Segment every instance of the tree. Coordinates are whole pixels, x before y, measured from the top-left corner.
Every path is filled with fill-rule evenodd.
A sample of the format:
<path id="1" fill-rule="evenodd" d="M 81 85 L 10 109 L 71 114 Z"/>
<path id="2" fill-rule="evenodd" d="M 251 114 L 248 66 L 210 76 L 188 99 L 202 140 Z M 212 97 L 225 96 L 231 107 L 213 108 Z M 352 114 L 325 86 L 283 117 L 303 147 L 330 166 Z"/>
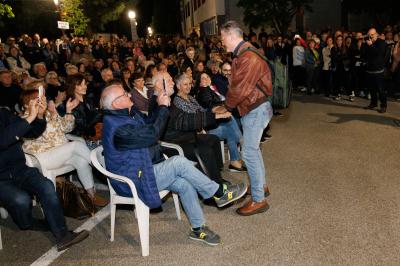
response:
<path id="1" fill-rule="evenodd" d="M 126 10 L 128 3 L 132 4 L 136 2 L 136 0 L 122 0 L 118 1 L 112 0 L 93 0 L 89 1 L 84 1 L 84 9 L 91 22 L 90 24 L 91 30 L 95 32 L 104 31 L 107 24 L 118 20 L 121 18 L 121 14 Z"/>
<path id="2" fill-rule="evenodd" d="M 88 24 L 90 20 L 91 19 L 87 18 L 82 8 L 82 0 L 67 0 L 62 2 L 62 11 L 61 9 L 62 20 L 68 21 L 70 25 L 70 29 L 71 27 L 74 35 L 85 35 Z"/>
<path id="3" fill-rule="evenodd" d="M 14 16 L 14 12 L 13 14 L 12 7 L 10 5 L 6 4 L 0 3 L 0 17 L 1 17 L 5 16 L 9 18 L 13 18 Z M 6 0 L 0 0 L 0 2 L 4 2 Z"/>
<path id="4" fill-rule="evenodd" d="M 277 33 L 281 34 L 285 34 L 287 31 L 291 22 L 296 14 L 306 11 L 312 12 L 311 4 L 314 0 L 239 0 L 237 6 L 244 8 L 244 23 L 250 27 L 258 27 L 266 25 L 270 25 L 275 29 Z"/>

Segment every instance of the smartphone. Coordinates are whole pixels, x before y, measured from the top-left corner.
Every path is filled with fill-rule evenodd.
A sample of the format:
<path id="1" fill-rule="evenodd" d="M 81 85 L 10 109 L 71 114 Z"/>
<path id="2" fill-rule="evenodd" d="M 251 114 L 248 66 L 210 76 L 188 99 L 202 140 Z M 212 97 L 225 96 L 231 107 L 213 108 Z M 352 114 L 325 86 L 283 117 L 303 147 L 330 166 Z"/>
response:
<path id="1" fill-rule="evenodd" d="M 166 87 L 166 82 L 164 78 L 163 81 L 163 89 L 165 94 L 167 94 Z"/>
<path id="2" fill-rule="evenodd" d="M 44 93 L 44 89 L 42 85 L 41 86 L 40 85 L 38 89 L 39 91 L 38 98 L 41 99 Z"/>

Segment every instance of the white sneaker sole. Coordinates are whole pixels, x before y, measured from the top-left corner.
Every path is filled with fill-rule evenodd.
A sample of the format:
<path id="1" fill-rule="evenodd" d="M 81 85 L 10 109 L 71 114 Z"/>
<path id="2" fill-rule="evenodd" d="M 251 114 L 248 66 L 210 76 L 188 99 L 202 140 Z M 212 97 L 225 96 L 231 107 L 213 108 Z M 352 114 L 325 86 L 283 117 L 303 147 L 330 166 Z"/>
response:
<path id="1" fill-rule="evenodd" d="M 206 244 L 212 246 L 216 246 L 222 244 L 220 243 L 211 243 L 204 240 L 203 239 L 195 238 L 191 236 L 188 237 L 192 240 L 193 240 L 205 243 Z"/>

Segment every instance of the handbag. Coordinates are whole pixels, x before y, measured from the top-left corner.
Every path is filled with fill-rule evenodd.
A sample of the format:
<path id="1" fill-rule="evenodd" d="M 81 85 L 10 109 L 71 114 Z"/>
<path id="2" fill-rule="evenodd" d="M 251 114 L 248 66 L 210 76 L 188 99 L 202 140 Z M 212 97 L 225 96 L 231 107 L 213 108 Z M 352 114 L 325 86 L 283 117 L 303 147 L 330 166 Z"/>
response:
<path id="1" fill-rule="evenodd" d="M 56 190 L 65 216 L 81 220 L 86 218 L 95 214 L 97 210 L 87 192 L 82 188 L 77 187 L 75 184 L 61 177 L 56 177 Z"/>

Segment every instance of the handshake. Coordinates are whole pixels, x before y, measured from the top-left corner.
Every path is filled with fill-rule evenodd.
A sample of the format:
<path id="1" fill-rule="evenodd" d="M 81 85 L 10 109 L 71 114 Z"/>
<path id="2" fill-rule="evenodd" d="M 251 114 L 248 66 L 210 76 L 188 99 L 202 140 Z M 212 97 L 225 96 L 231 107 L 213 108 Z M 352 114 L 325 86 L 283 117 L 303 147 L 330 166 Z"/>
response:
<path id="1" fill-rule="evenodd" d="M 223 106 L 217 106 L 213 108 L 212 107 L 212 111 L 215 115 L 215 118 L 218 119 L 222 119 L 231 118 L 232 116 L 231 112 L 227 111 L 227 109 Z"/>

